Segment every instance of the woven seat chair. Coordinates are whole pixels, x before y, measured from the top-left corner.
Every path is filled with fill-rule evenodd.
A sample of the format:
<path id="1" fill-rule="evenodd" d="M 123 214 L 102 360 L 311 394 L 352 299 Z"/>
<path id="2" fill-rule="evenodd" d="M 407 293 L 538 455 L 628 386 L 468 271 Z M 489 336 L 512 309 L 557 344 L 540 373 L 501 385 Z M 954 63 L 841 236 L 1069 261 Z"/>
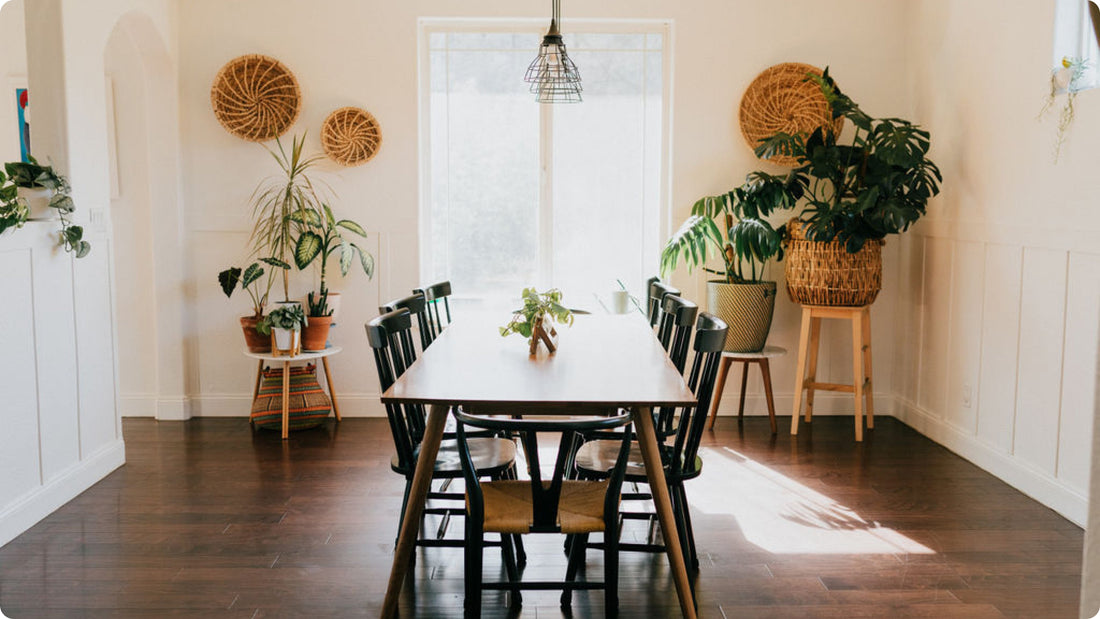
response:
<path id="1" fill-rule="evenodd" d="M 613 417 L 540 419 L 532 420 L 476 416 L 459 411 L 455 413 L 458 423 L 458 441 L 467 490 L 465 581 L 465 617 L 481 617 L 481 594 L 484 589 L 511 591 L 511 607 L 518 608 L 522 604 L 521 589 L 563 589 L 562 604 L 568 606 L 573 589 L 604 589 L 606 616 L 614 616 L 618 606 L 618 558 L 617 549 L 619 500 L 631 441 L 630 414 L 624 413 Z M 604 545 L 604 582 L 575 581 L 584 553 L 572 553 L 563 582 L 522 581 L 516 563 L 504 552 L 508 582 L 484 583 L 482 571 L 483 540 L 485 532 L 497 532 L 501 535 L 551 533 L 572 535 L 576 544 L 585 544 L 590 533 L 601 532 L 611 542 Z M 480 481 L 473 453 L 468 447 L 473 440 L 467 436 L 467 427 L 517 434 L 521 437 L 528 457 L 530 480 L 508 480 Z M 579 433 L 624 428 L 619 434 L 617 455 L 611 459 L 609 468 L 601 472 L 600 479 L 566 480 L 565 473 Z M 538 436 L 541 432 L 561 435 L 553 473 L 549 480 L 543 480 L 538 457 Z"/>
<path id="2" fill-rule="evenodd" d="M 388 389 L 417 358 L 411 332 L 411 315 L 407 309 L 402 308 L 374 318 L 366 326 L 369 344 L 373 351 L 382 391 Z M 403 522 L 425 425 L 426 415 L 422 405 L 385 404 L 396 453 L 391 457 L 391 469 L 404 477 L 406 481 L 399 522 Z M 468 450 L 478 474 L 494 479 L 515 479 L 516 446 L 512 440 L 489 437 L 478 437 L 469 439 Z M 446 501 L 463 501 L 465 495 L 461 492 L 447 492 L 449 482 L 464 477 L 456 442 L 450 440 L 442 442 L 433 472 L 433 480 L 443 480 L 443 487 L 428 492 L 428 498 Z M 424 513 L 443 516 L 443 520 L 434 537 L 418 536 L 417 545 L 424 546 L 462 547 L 464 540 L 444 539 L 450 517 L 463 515 L 465 511 L 460 505 L 450 506 L 425 508 Z M 511 542 L 502 539 L 504 547 L 511 553 Z"/>
<path id="3" fill-rule="evenodd" d="M 687 565 L 698 568 L 698 561 L 684 481 L 700 476 L 703 463 L 698 451 L 709 408 L 727 331 L 727 323 L 710 314 L 702 312 L 697 321 L 693 346 L 694 354 L 688 382 L 696 396 L 697 405 L 680 410 L 672 443 L 665 442 L 660 447 L 677 527 Z M 616 457 L 617 442 L 603 439 L 584 443 L 577 452 L 574 460 L 578 479 L 597 479 L 606 476 L 606 468 Z M 635 484 L 647 484 L 640 448 L 634 444 L 629 455 L 626 480 Z M 651 537 L 650 544 L 619 544 L 620 549 L 653 552 L 664 552 L 664 546 L 653 542 Z M 655 514 L 644 512 L 624 512 L 622 516 L 628 519 L 645 519 L 655 523 Z M 623 500 L 650 499 L 650 493 L 623 493 Z M 574 548 L 581 553 L 585 551 L 583 544 Z"/>

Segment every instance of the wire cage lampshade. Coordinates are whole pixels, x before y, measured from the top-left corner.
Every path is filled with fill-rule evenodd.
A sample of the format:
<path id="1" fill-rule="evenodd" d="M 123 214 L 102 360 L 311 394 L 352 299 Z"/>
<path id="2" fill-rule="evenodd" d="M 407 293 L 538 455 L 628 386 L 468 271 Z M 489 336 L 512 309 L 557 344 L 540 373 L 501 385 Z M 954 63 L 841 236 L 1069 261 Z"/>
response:
<path id="1" fill-rule="evenodd" d="M 553 0 L 551 25 L 540 46 L 538 55 L 528 66 L 524 79 L 530 86 L 530 92 L 536 95 L 536 101 L 543 103 L 578 103 L 582 101 L 582 91 L 580 74 L 575 64 L 569 56 L 558 27 L 560 15 L 560 0 Z"/>

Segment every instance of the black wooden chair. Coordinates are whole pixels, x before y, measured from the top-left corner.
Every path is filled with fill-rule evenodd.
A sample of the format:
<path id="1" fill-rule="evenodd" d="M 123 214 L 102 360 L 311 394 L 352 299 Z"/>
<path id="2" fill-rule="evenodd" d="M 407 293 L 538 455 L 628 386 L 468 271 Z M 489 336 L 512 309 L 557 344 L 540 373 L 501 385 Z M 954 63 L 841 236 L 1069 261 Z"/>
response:
<path id="1" fill-rule="evenodd" d="M 422 293 L 427 303 L 427 310 L 426 314 L 429 328 L 433 340 L 452 322 L 449 298 L 452 293 L 451 284 L 448 280 L 420 288 L 416 289 L 412 293 Z M 443 313 L 439 312 L 441 304 L 443 308 Z"/>
<path id="2" fill-rule="evenodd" d="M 511 591 L 511 606 L 516 609 L 521 603 L 521 589 L 563 589 L 562 604 L 568 606 L 573 589 L 604 589 L 606 616 L 615 616 L 618 605 L 618 516 L 621 488 L 631 441 L 630 415 L 626 413 L 611 417 L 526 420 L 476 416 L 457 411 L 459 444 L 467 490 L 465 585 L 465 609 L 467 617 L 481 617 L 481 592 L 486 589 Z M 508 582 L 484 583 L 482 571 L 483 539 L 485 532 L 497 532 L 501 534 L 555 533 L 571 535 L 574 543 L 583 546 L 591 532 L 602 532 L 609 543 L 604 544 L 604 582 L 576 582 L 576 575 L 583 559 L 584 552 L 571 553 L 564 582 L 523 582 L 514 561 L 505 555 Z M 466 426 L 488 430 L 515 433 L 522 437 L 529 460 L 530 480 L 479 481 L 475 458 L 467 447 L 474 439 L 467 437 Z M 580 480 L 564 479 L 569 458 L 579 433 L 623 428 L 616 453 L 598 479 Z M 543 481 L 538 459 L 538 437 L 540 433 L 561 434 L 555 466 L 551 479 Z"/>
<path id="3" fill-rule="evenodd" d="M 411 331 L 411 315 L 407 309 L 402 308 L 374 318 L 366 326 L 369 344 L 373 351 L 382 391 L 388 389 L 417 358 Z M 399 522 L 403 521 L 426 421 L 426 415 L 422 405 L 385 404 L 386 411 L 396 452 L 391 459 L 391 470 L 405 477 L 406 481 Z M 478 474 L 494 479 L 516 479 L 516 447 L 514 441 L 498 438 L 480 437 L 470 439 L 468 449 Z M 444 480 L 445 487 L 429 492 L 428 498 L 446 501 L 464 501 L 464 492 L 446 492 L 446 484 L 463 476 L 457 444 L 454 440 L 445 440 L 441 445 L 433 473 L 433 480 Z M 425 507 L 424 513 L 442 516 L 443 520 L 435 536 L 430 538 L 418 536 L 417 545 L 424 546 L 463 547 L 464 540 L 444 539 L 450 517 L 466 513 L 462 506 Z"/>
<path id="4" fill-rule="evenodd" d="M 661 308 L 661 302 L 665 295 L 671 294 L 676 295 L 682 294 L 679 290 L 661 282 L 660 280 L 650 279 L 647 292 L 647 307 L 648 317 L 651 327 L 656 327 L 659 323 Z"/>
<path id="5" fill-rule="evenodd" d="M 683 373 L 693 329 L 698 313 L 698 306 L 693 302 L 681 297 L 676 294 L 665 294 L 660 304 L 661 309 L 659 313 L 658 338 L 679 372 Z"/>
<path id="6" fill-rule="evenodd" d="M 409 296 L 387 302 L 379 307 L 379 313 L 385 313 L 392 312 L 403 308 L 408 310 L 411 317 L 415 318 L 421 344 L 421 351 L 426 350 L 434 340 L 436 334 L 430 329 L 427 307 L 427 301 L 423 292 L 416 292 Z"/>
<path id="7" fill-rule="evenodd" d="M 709 408 L 727 331 L 727 323 L 710 314 L 702 313 L 698 317 L 693 345 L 694 355 L 688 382 L 696 396 L 697 404 L 681 410 L 671 444 L 667 441 L 661 445 L 661 453 L 679 535 L 687 565 L 698 568 L 698 561 L 685 486 L 685 482 L 700 475 L 703 464 L 698 452 Z M 616 457 L 617 441 L 602 439 L 585 443 L 576 453 L 575 464 L 579 479 L 598 479 L 606 476 L 605 470 Z M 647 483 L 640 451 L 635 443 L 631 450 L 626 481 L 640 484 Z M 649 544 L 617 544 L 621 549 L 663 553 L 665 548 L 651 539 Z M 622 516 L 628 519 L 644 519 L 655 522 L 655 514 L 644 512 L 624 512 Z M 648 493 L 624 493 L 623 499 L 651 499 Z M 584 544 L 575 549 L 583 554 Z"/>

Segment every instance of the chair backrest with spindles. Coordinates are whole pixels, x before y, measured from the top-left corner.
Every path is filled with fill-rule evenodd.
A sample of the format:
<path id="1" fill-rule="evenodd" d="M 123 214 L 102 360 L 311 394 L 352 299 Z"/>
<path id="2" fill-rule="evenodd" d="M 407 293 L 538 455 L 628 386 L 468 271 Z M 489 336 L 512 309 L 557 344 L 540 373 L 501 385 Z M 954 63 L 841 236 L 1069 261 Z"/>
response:
<path id="1" fill-rule="evenodd" d="M 403 308 L 408 310 L 410 314 L 416 321 L 421 343 L 421 351 L 426 350 L 434 340 L 434 331 L 430 328 L 427 307 L 427 302 L 423 293 L 419 292 L 406 297 L 390 301 L 380 306 L 379 313 L 385 313 L 392 312 Z"/>
<path id="2" fill-rule="evenodd" d="M 688 382 L 697 399 L 697 405 L 682 411 L 673 448 L 671 464 L 673 474 L 686 474 L 695 472 L 696 459 L 707 418 L 728 328 L 727 324 L 716 316 L 705 312 L 700 314 L 697 321 L 693 346 L 694 354 Z"/>
<path id="3" fill-rule="evenodd" d="M 381 389 L 383 393 L 399 378 L 416 359 L 416 352 L 411 332 L 412 328 L 411 314 L 408 309 L 403 308 L 378 316 L 367 323 L 366 328 L 369 344 L 373 351 Z M 416 462 L 416 449 L 423 438 L 426 416 L 422 405 L 385 404 L 387 415 L 400 465 L 406 472 L 414 470 Z"/>
<path id="4" fill-rule="evenodd" d="M 657 326 L 660 318 L 661 306 L 661 302 L 666 295 L 681 295 L 680 291 L 657 280 L 656 281 L 650 280 L 648 288 L 648 318 L 651 326 Z"/>
<path id="5" fill-rule="evenodd" d="M 450 324 L 452 320 L 449 299 L 452 293 L 450 281 L 444 281 L 412 291 L 416 293 L 422 293 L 427 303 L 427 317 L 432 339 L 438 336 L 446 326 Z M 443 308 L 442 314 L 440 310 L 441 304 Z"/>

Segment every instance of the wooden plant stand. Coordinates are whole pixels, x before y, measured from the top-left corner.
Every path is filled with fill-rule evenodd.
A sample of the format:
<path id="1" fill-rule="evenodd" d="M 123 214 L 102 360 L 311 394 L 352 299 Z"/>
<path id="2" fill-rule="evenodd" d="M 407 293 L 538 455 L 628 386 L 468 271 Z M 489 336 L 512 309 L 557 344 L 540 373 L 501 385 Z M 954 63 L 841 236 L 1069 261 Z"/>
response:
<path id="1" fill-rule="evenodd" d="M 803 305 L 791 428 L 791 435 L 797 435 L 803 390 L 806 394 L 805 422 L 811 422 L 815 390 L 821 390 L 853 393 L 855 402 L 855 441 L 863 441 L 863 401 L 866 397 L 866 424 L 868 429 L 874 428 L 871 340 L 870 306 L 848 307 L 831 307 Z M 853 385 L 816 382 L 821 319 L 841 319 L 850 321 L 852 329 L 853 368 Z"/>

